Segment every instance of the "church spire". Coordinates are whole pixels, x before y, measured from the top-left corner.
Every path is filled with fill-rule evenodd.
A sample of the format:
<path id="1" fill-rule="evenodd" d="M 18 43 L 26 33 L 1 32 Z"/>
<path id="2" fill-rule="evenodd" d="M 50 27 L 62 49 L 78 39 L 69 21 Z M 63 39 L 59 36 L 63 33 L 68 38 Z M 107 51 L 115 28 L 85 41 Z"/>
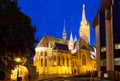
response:
<path id="1" fill-rule="evenodd" d="M 77 38 L 75 34 L 74 43 L 77 41 Z"/>
<path id="2" fill-rule="evenodd" d="M 74 42 L 72 34 L 72 31 L 70 37 L 70 42 L 73 43 Z"/>
<path id="3" fill-rule="evenodd" d="M 85 4 L 83 4 L 82 16 L 82 21 L 86 21 L 85 9 Z"/>
<path id="4" fill-rule="evenodd" d="M 62 35 L 64 40 L 66 40 L 67 36 L 65 23 L 65 19 L 64 21 L 64 27 Z"/>
<path id="5" fill-rule="evenodd" d="M 74 46 L 74 39 L 73 41 L 72 31 L 70 35 L 69 46 L 69 50 L 73 50 Z"/>
<path id="6" fill-rule="evenodd" d="M 90 43 L 90 27 L 86 19 L 85 10 L 85 5 L 83 4 L 82 16 L 82 20 L 80 24 L 79 34 L 82 39 L 83 39 L 88 43 Z"/>

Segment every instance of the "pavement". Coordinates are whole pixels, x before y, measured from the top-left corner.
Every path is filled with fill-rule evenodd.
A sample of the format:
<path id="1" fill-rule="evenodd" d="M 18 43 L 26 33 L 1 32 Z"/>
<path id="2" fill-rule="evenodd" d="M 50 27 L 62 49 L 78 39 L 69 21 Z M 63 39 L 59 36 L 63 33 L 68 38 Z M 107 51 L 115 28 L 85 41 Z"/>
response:
<path id="1" fill-rule="evenodd" d="M 50 79 L 59 78 L 65 77 L 69 77 L 71 75 L 58 75 L 52 74 L 54 75 L 40 75 L 38 76 L 38 80 Z"/>
<path id="2" fill-rule="evenodd" d="M 111 81 L 111 80 L 99 79 L 101 78 L 95 77 L 80 77 L 83 79 L 87 81 Z"/>
<path id="3" fill-rule="evenodd" d="M 65 75 L 39 75 L 38 79 L 37 77 L 37 80 L 34 81 L 111 81 L 109 80 L 101 79 L 97 77 L 77 77 L 79 76 L 75 77 L 77 76 Z"/>

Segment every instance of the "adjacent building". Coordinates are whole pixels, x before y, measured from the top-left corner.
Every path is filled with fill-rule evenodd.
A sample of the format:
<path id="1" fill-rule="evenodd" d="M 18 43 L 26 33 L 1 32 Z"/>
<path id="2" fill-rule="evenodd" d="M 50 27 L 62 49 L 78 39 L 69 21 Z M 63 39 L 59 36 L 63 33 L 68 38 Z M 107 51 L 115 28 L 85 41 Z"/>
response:
<path id="1" fill-rule="evenodd" d="M 90 27 L 86 19 L 85 14 L 85 5 L 83 5 L 82 22 L 81 20 L 79 33 L 80 37 L 78 41 L 76 37 L 74 39 L 71 31 L 70 40 L 67 40 L 67 34 L 66 30 L 65 21 L 64 22 L 64 27 L 62 35 L 62 38 L 53 37 L 53 36 L 44 35 L 43 37 L 35 49 L 34 64 L 36 67 L 37 72 L 40 74 L 55 74 L 62 75 L 60 74 L 66 75 L 64 74 L 69 75 L 73 74 L 75 75 L 79 74 L 84 75 L 89 74 L 91 72 L 96 71 L 96 62 L 94 49 L 89 45 L 90 41 Z"/>
<path id="2" fill-rule="evenodd" d="M 96 17 L 94 18 L 93 25 L 95 27 L 96 31 L 96 47 L 97 65 L 98 75 L 99 77 L 103 77 L 115 79 L 115 81 L 120 81 L 120 0 L 102 0 L 101 4 L 97 13 Z"/>

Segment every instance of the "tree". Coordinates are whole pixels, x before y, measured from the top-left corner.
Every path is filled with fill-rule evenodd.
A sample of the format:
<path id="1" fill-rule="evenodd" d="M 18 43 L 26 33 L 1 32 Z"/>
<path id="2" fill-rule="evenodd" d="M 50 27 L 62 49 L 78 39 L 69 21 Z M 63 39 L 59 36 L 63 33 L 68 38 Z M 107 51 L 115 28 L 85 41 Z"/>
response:
<path id="1" fill-rule="evenodd" d="M 31 25 L 31 21 L 30 18 L 20 11 L 20 10 L 17 6 L 17 1 L 15 0 L 0 0 L 0 70 L 5 70 L 5 71 L 9 69 L 9 71 L 12 67 L 13 69 L 14 61 L 13 59 L 18 56 L 21 57 L 27 57 L 29 55 L 33 55 L 34 53 L 34 44 L 36 41 L 35 36 L 36 28 Z"/>

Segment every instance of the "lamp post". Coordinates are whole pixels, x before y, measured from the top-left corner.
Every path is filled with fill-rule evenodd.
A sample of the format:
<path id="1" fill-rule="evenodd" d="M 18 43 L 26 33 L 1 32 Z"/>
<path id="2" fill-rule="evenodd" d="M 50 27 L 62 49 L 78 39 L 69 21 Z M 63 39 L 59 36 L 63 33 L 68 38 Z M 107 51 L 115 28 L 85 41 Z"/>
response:
<path id="1" fill-rule="evenodd" d="M 19 63 L 23 62 L 22 61 L 21 58 L 17 57 L 16 59 L 15 57 L 15 62 L 17 63 L 18 71 L 17 69 L 17 81 L 21 81 L 21 79 L 18 79 L 19 77 Z"/>

